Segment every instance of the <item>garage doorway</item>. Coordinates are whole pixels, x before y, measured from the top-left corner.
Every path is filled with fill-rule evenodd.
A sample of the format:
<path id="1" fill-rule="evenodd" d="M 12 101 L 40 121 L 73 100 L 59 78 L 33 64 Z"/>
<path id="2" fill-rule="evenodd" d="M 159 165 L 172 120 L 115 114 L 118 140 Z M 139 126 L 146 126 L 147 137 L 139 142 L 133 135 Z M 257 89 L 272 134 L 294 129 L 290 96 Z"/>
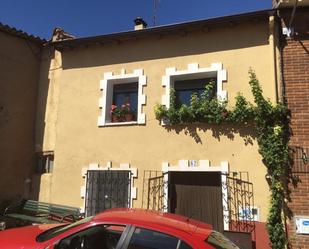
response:
<path id="1" fill-rule="evenodd" d="M 186 216 L 195 219 L 200 220 L 213 225 L 213 228 L 218 231 L 223 232 L 224 228 L 223 223 L 223 208 L 222 195 L 221 172 L 178 172 L 169 172 L 169 186 L 168 190 L 169 202 L 169 212 Z"/>

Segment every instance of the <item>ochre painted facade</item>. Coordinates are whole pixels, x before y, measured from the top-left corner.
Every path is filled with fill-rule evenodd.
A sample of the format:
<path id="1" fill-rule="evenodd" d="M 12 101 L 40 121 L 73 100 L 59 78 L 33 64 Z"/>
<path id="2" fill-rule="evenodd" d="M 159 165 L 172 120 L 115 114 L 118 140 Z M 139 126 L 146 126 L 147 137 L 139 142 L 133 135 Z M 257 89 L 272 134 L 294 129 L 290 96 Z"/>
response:
<path id="1" fill-rule="evenodd" d="M 255 20 L 241 24 L 178 35 L 153 36 L 107 45 L 95 45 L 59 51 L 43 62 L 39 84 L 40 96 L 46 96 L 47 100 L 39 97 L 39 103 L 46 101 L 46 106 L 39 104 L 38 109 L 36 147 L 38 151 L 54 151 L 55 159 L 53 174 L 42 174 L 40 181 L 41 185 L 40 200 L 50 202 L 82 207 L 84 202 L 81 196 L 81 188 L 86 184 L 82 176 L 83 169 L 94 163 L 104 167 L 112 161 L 112 168 L 119 168 L 119 164 L 126 163 L 137 170 L 137 178 L 134 178 L 134 185 L 137 189 L 137 197 L 133 202 L 134 207 L 142 207 L 143 181 L 144 170 L 155 170 L 162 171 L 162 163 L 167 162 L 171 165 L 177 165 L 179 160 L 209 160 L 211 166 L 218 166 L 223 162 L 228 162 L 230 171 L 247 172 L 254 187 L 255 206 L 260 210 L 260 221 L 265 221 L 268 211 L 269 191 L 265 178 L 266 170 L 259 155 L 253 127 L 243 127 L 230 125 L 212 126 L 207 125 L 189 126 L 188 131 L 170 129 L 161 125 L 154 115 L 154 106 L 160 102 L 165 89 L 162 85 L 162 78 L 167 68 L 174 67 L 178 70 L 187 70 L 188 64 L 198 63 L 201 68 L 210 67 L 211 63 L 221 63 L 227 71 L 227 79 L 223 84 L 223 89 L 227 91 L 230 105 L 234 104 L 234 97 L 240 92 L 252 101 L 252 97 L 248 81 L 248 69 L 254 69 L 262 85 L 265 95 L 276 102 L 276 74 L 274 58 L 276 58 L 273 35 L 268 22 Z M 146 103 L 143 107 L 143 111 L 146 115 L 146 125 L 130 125 L 99 127 L 97 123 L 100 114 L 99 101 L 101 96 L 100 85 L 104 73 L 111 72 L 119 75 L 123 69 L 128 73 L 132 73 L 134 69 L 142 69 L 147 78 L 147 85 L 143 87 L 143 92 L 146 96 Z M 190 133 L 194 133 L 200 139 L 199 143 Z M 236 132 L 228 132 L 234 128 Z M 49 55 L 50 50 L 44 52 Z"/>
<path id="2" fill-rule="evenodd" d="M 23 197 L 30 198 L 36 198 L 35 194 L 37 191 L 31 188 L 32 175 L 35 168 L 34 137 L 35 139 L 35 124 L 37 97 L 38 79 L 40 67 L 40 47 L 37 43 L 21 37 L 5 32 L 0 32 L 0 138 L 0 173 L 1 177 L 0 184 L 0 201 L 16 199 Z"/>

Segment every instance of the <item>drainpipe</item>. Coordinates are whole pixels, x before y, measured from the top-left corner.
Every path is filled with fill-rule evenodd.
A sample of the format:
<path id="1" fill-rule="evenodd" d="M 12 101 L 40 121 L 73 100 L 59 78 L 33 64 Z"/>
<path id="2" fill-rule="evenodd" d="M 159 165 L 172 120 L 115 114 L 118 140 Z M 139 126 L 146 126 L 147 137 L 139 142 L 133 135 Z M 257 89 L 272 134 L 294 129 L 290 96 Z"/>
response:
<path id="1" fill-rule="evenodd" d="M 282 29 L 282 33 L 281 33 L 279 46 L 280 60 L 280 68 L 281 86 L 281 93 L 283 102 L 286 102 L 286 87 L 284 75 L 284 61 L 283 54 L 285 35 L 284 37 L 285 34 L 287 38 L 292 38 L 292 37 L 294 34 L 294 30 L 292 27 L 293 22 L 294 20 L 297 7 L 299 0 L 295 0 L 295 1 L 290 19 L 287 27 L 282 28 L 281 24 L 282 24 L 282 19 L 279 11 L 277 11 L 277 15 L 281 22 L 280 24 L 280 28 Z"/>
<path id="2" fill-rule="evenodd" d="M 293 21 L 294 21 L 295 14 L 298 2 L 298 0 L 295 0 L 295 3 L 294 4 L 292 13 L 291 18 L 289 24 L 289 28 L 293 27 L 292 26 Z"/>
<path id="3" fill-rule="evenodd" d="M 281 94 L 283 102 L 286 102 L 286 89 L 284 73 L 284 63 L 283 52 L 284 46 L 282 41 L 281 41 L 279 46 L 280 60 L 280 69 L 281 85 Z M 280 39 L 282 39 L 281 37 Z"/>
<path id="4" fill-rule="evenodd" d="M 274 88 L 275 86 L 274 92 L 275 90 L 275 98 L 277 104 L 279 100 L 278 91 L 278 77 L 277 72 L 278 74 L 277 65 L 278 67 L 277 60 L 276 46 L 275 37 L 276 39 L 275 30 L 276 26 L 275 25 L 275 13 L 269 17 L 269 42 L 271 49 L 271 58 L 274 64 L 273 73 L 274 78 L 273 79 L 275 84 Z"/>
<path id="5" fill-rule="evenodd" d="M 283 28 L 283 34 L 284 34 L 289 38 L 291 38 L 294 34 L 294 30 L 292 26 L 294 20 L 295 14 L 297 8 L 298 2 L 298 0 L 295 0 L 295 1 L 292 12 L 290 20 L 288 24 L 289 25 L 285 25 L 287 26 Z"/>

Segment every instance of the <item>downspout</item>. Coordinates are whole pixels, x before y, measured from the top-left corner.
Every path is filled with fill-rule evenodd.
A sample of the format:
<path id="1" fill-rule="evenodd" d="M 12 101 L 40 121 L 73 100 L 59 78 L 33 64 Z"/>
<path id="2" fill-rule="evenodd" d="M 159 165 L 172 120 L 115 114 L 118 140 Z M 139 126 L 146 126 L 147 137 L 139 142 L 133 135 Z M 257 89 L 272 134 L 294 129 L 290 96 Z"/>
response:
<path id="1" fill-rule="evenodd" d="M 280 57 L 280 69 L 281 85 L 281 94 L 282 100 L 285 104 L 286 102 L 286 87 L 284 73 L 284 65 L 283 50 L 284 48 L 283 39 L 284 38 L 280 37 L 279 49 Z"/>
<path id="2" fill-rule="evenodd" d="M 280 64 L 280 69 L 281 87 L 281 93 L 282 103 L 287 104 L 286 93 L 286 87 L 284 73 L 284 56 L 283 58 L 284 40 L 285 42 L 283 35 L 282 37 L 282 33 L 280 33 L 279 38 L 279 46 Z M 286 247 L 287 249 L 291 249 L 289 238 L 290 237 L 288 227 L 288 215 L 286 209 L 283 209 L 284 221 L 284 226 L 286 237 L 288 241 Z M 281 21 L 281 16 L 280 18 L 279 13 L 278 11 L 278 16 Z M 280 22 L 280 26 L 281 28 L 281 24 Z"/>
<path id="3" fill-rule="evenodd" d="M 294 4 L 292 13 L 291 18 L 289 24 L 289 28 L 291 28 L 294 20 L 296 9 L 298 4 L 298 0 L 295 0 L 295 3 Z"/>
<path id="4" fill-rule="evenodd" d="M 277 65 L 278 67 L 277 59 L 276 46 L 275 37 L 276 39 L 275 30 L 276 27 L 275 22 L 275 12 L 273 12 L 269 17 L 269 42 L 271 49 L 271 61 L 273 61 L 273 74 L 274 78 L 273 79 L 275 84 L 274 85 L 275 99 L 277 104 L 279 101 L 279 96 L 278 91 L 279 93 L 278 85 L 279 87 L 278 80 L 278 72 Z"/>
<path id="5" fill-rule="evenodd" d="M 279 45 L 280 63 L 280 67 L 281 87 L 282 102 L 286 103 L 286 87 L 284 73 L 284 59 L 283 55 L 284 43 L 285 39 L 283 34 L 281 33 L 280 32 L 279 39 Z M 286 36 L 291 39 L 294 34 L 292 26 L 295 16 L 295 15 L 299 0 L 295 0 L 295 1 L 291 15 L 287 28 L 287 31 Z M 282 19 L 280 15 L 280 13 L 277 9 L 277 16 L 280 21 L 280 27 L 278 24 L 278 28 L 282 30 Z"/>

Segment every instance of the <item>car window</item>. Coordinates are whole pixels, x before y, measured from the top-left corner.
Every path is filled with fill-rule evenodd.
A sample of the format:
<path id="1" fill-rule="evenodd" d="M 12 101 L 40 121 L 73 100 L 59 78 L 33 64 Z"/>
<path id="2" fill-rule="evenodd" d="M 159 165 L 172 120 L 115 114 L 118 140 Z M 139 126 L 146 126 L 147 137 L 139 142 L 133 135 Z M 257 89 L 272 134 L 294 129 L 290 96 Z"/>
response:
<path id="1" fill-rule="evenodd" d="M 115 249 L 126 226 L 112 225 L 98 225 L 83 230 L 63 239 L 56 245 L 55 249 Z"/>
<path id="2" fill-rule="evenodd" d="M 238 249 L 240 248 L 233 243 L 227 238 L 222 234 L 216 231 L 213 231 L 209 236 L 206 241 L 207 241 L 207 243 L 213 246 L 217 249 Z"/>
<path id="3" fill-rule="evenodd" d="M 192 249 L 192 247 L 191 247 L 186 243 L 183 241 L 181 241 L 181 243 L 178 249 Z"/>
<path id="4" fill-rule="evenodd" d="M 39 242 L 43 242 L 55 237 L 71 229 L 80 225 L 88 222 L 92 220 L 93 217 L 91 216 L 92 217 L 88 217 L 76 222 L 72 223 L 68 225 L 64 225 L 55 227 L 45 231 L 37 236 L 36 241 Z"/>
<path id="5" fill-rule="evenodd" d="M 166 234 L 151 230 L 139 228 L 136 228 L 132 236 L 129 244 L 128 249 L 176 249 L 178 244 L 178 239 L 172 236 Z"/>

